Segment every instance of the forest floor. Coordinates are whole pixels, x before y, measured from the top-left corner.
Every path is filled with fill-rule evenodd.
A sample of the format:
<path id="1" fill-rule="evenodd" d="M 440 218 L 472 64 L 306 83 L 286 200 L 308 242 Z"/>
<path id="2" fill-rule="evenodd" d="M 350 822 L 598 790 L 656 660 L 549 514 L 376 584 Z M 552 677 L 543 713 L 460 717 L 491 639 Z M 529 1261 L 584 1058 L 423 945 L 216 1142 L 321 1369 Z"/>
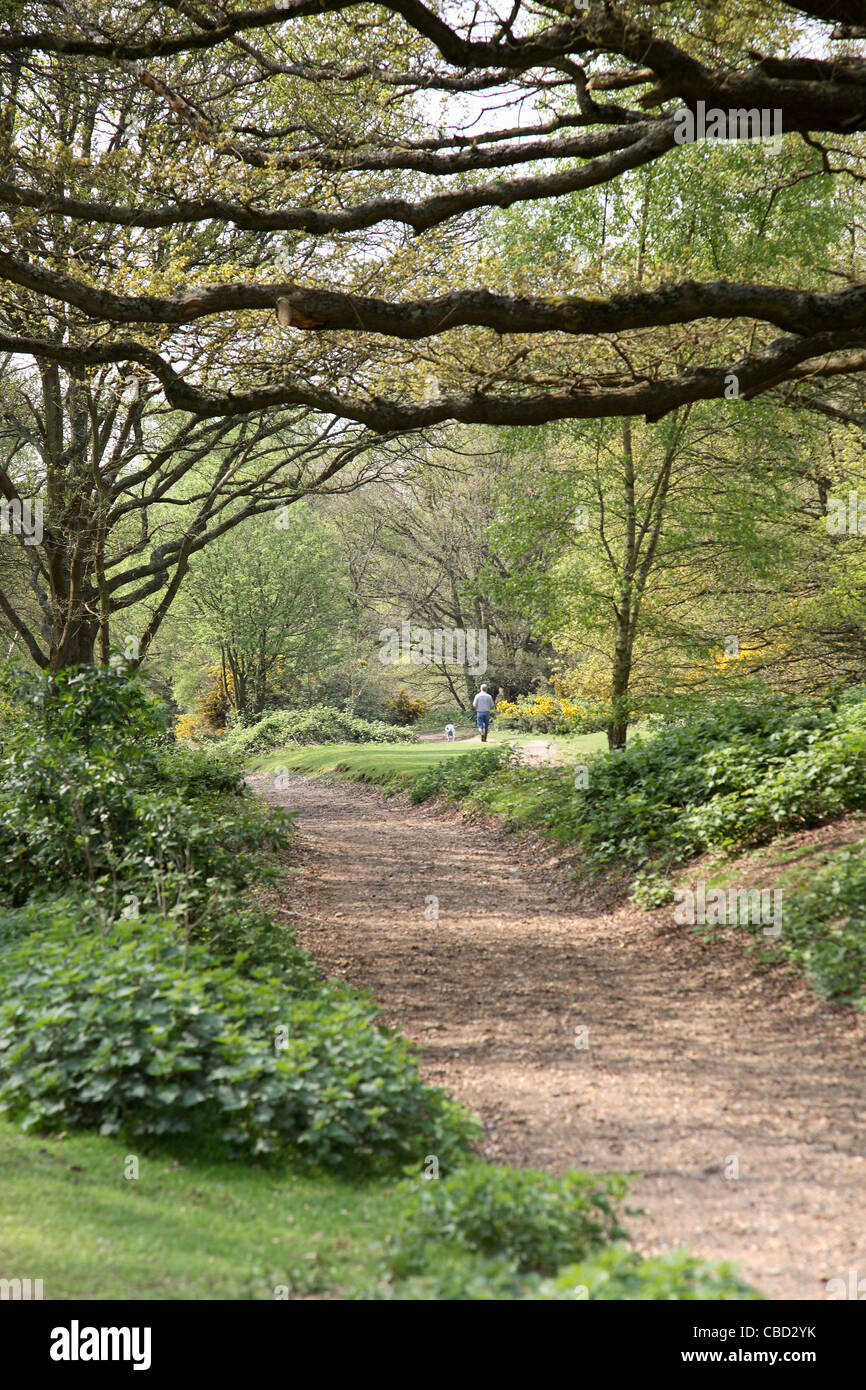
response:
<path id="1" fill-rule="evenodd" d="M 685 1247 L 708 1260 L 730 1259 L 769 1298 L 822 1299 L 828 1279 L 866 1276 L 866 1144 L 862 1126 L 866 1084 L 866 1019 L 847 1008 L 818 1002 L 799 976 L 779 965 L 757 972 L 740 939 L 707 941 L 693 929 L 674 926 L 670 908 L 646 912 L 578 881 L 550 844 L 530 834 L 512 835 L 443 807 L 419 806 L 360 785 L 293 777 L 284 791 L 255 775 L 248 781 L 264 798 L 299 812 L 293 883 L 280 909 L 325 972 L 371 990 L 387 1021 L 421 1047 L 424 1076 L 467 1104 L 485 1123 L 481 1152 L 491 1160 L 561 1172 L 574 1168 L 634 1174 L 627 1224 L 643 1254 Z"/>

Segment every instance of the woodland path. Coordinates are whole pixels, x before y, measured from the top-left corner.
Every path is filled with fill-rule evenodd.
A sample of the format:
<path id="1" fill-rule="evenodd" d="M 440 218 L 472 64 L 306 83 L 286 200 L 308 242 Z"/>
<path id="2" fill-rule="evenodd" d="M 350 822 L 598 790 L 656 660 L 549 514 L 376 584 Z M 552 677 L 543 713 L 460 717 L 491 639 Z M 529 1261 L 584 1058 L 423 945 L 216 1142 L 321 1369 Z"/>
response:
<path id="1" fill-rule="evenodd" d="M 409 803 L 359 785 L 295 777 L 284 792 L 254 776 L 248 781 L 265 799 L 298 811 L 297 872 L 280 908 L 325 972 L 371 990 L 387 1021 L 423 1047 L 422 1073 L 473 1109 L 485 1123 L 482 1151 L 490 1159 L 561 1172 L 573 1167 L 638 1174 L 628 1204 L 645 1212 L 626 1220 L 643 1254 L 685 1247 L 709 1260 L 729 1259 L 770 1298 L 822 1299 L 828 1278 L 866 1277 L 866 1021 L 849 1010 L 818 1003 L 798 978 L 779 967 L 758 975 L 736 941 L 706 943 L 692 930 L 672 925 L 670 909 L 651 912 L 592 900 L 542 840 L 463 820 L 458 813 Z M 432 896 L 438 899 L 438 921 L 424 917 Z"/>

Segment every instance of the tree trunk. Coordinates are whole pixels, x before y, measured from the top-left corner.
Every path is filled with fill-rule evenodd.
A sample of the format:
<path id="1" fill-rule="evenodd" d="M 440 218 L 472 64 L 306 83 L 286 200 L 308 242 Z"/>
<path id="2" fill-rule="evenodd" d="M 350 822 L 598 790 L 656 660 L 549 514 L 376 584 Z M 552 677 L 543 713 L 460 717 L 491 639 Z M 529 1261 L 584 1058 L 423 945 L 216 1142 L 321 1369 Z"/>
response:
<path id="1" fill-rule="evenodd" d="M 99 629 L 99 622 L 82 614 L 59 635 L 51 649 L 50 668 L 52 674 L 67 667 L 94 664 L 95 646 Z"/>
<path id="2" fill-rule="evenodd" d="M 633 629 L 630 612 L 618 610 L 616 642 L 611 687 L 612 716 L 607 731 L 609 749 L 612 751 L 624 747 L 627 739 L 628 715 L 628 694 L 632 662 Z"/>
<path id="3" fill-rule="evenodd" d="M 618 601 L 615 606 L 616 620 L 615 651 L 611 687 L 611 720 L 607 730 L 609 749 L 614 750 L 625 746 L 627 736 L 628 714 L 627 696 L 631 672 L 634 629 L 633 596 L 637 555 L 637 527 L 635 493 L 635 471 L 630 420 L 622 420 L 625 532 L 623 558 Z"/>

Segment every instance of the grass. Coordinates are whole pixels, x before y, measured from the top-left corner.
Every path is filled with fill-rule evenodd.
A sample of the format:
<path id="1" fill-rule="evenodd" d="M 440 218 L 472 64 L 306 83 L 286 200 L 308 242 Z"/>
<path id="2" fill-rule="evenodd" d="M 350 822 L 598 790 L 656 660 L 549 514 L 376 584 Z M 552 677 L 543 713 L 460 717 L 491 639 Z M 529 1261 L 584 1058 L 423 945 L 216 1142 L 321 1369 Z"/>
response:
<path id="1" fill-rule="evenodd" d="M 510 1299 L 525 1296 L 512 1275 L 499 1287 L 478 1256 L 443 1232 L 443 1240 L 425 1238 L 419 1290 L 402 1286 L 388 1268 L 387 1250 L 407 1211 L 410 1194 L 392 1180 L 357 1184 L 325 1175 L 239 1163 L 210 1162 L 205 1154 L 139 1155 L 139 1178 L 124 1178 L 126 1155 L 122 1141 L 91 1135 L 28 1136 L 0 1120 L 0 1167 L 4 1198 L 0 1215 L 0 1277 L 41 1282 L 45 1300 L 194 1301 L 266 1301 L 293 1296 L 344 1299 L 365 1295 L 441 1299 L 469 1297 Z M 637 1258 L 608 1247 L 599 1256 L 627 1265 Z M 666 1286 L 658 1297 L 688 1297 L 683 1280 L 675 1279 L 676 1295 Z M 728 1297 L 746 1297 L 740 1284 Z M 571 1298 L 570 1287 L 558 1297 Z"/>
<path id="2" fill-rule="evenodd" d="M 42 1278 L 45 1299 L 132 1299 L 139 1300 L 274 1299 L 277 1285 L 301 1292 L 319 1292 L 375 1282 L 376 1257 L 370 1246 L 388 1235 L 405 1203 L 388 1183 L 355 1184 L 324 1176 L 195 1158 L 139 1155 L 139 1179 L 124 1178 L 125 1148 L 118 1140 L 85 1135 L 47 1138 L 25 1135 L 6 1122 L 0 1122 L 0 1169 L 3 1175 L 3 1201 L 0 1213 L 0 1274 L 6 1278 Z"/>
<path id="3" fill-rule="evenodd" d="M 310 776 L 334 776 L 349 780 L 374 783 L 386 790 L 396 791 L 442 760 L 467 752 L 467 745 L 444 744 L 413 745 L 353 744 L 315 745 L 303 747 L 286 747 L 256 759 L 250 765 L 254 772 L 272 772 L 280 767 Z"/>
<path id="4" fill-rule="evenodd" d="M 554 745 L 557 749 L 575 756 L 607 750 L 608 745 L 606 731 L 598 731 L 587 734 L 564 735 L 512 732 L 514 731 L 501 731 L 497 737 L 491 737 L 489 743 L 512 743 L 521 747 L 531 743 L 543 742 Z"/>
<path id="5" fill-rule="evenodd" d="M 250 771 L 271 772 L 280 767 L 309 776 L 327 776 L 372 783 L 391 793 L 406 789 L 423 774 L 445 760 L 467 754 L 482 747 L 480 739 L 461 743 L 377 744 L 338 744 L 285 747 L 250 761 Z M 575 756 L 592 753 L 606 746 L 606 735 L 601 732 L 563 739 L 547 738 L 564 751 Z M 513 743 L 521 746 L 539 736 L 504 733 L 490 738 L 487 745 Z"/>

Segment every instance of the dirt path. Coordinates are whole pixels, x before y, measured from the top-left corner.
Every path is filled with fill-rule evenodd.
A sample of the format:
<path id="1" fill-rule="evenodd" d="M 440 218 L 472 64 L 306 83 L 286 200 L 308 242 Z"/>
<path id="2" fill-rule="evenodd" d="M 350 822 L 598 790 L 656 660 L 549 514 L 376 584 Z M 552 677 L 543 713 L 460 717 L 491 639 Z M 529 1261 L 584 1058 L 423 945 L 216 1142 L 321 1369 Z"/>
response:
<path id="1" fill-rule="evenodd" d="M 771 1298 L 821 1299 L 829 1278 L 866 1277 L 865 1021 L 846 1010 L 818 1004 L 798 981 L 780 969 L 756 976 L 737 943 L 707 945 L 690 930 L 673 926 L 669 911 L 603 910 L 582 897 L 547 847 L 425 807 L 413 807 L 362 787 L 296 778 L 285 792 L 256 777 L 252 782 L 268 800 L 299 810 L 299 872 L 285 911 L 299 926 L 299 938 L 327 972 L 371 989 L 389 1021 L 425 1048 L 424 1074 L 472 1107 L 485 1123 L 484 1154 L 517 1165 L 639 1173 L 630 1204 L 646 1212 L 627 1221 L 644 1253 L 686 1247 L 708 1259 L 730 1259 Z"/>

